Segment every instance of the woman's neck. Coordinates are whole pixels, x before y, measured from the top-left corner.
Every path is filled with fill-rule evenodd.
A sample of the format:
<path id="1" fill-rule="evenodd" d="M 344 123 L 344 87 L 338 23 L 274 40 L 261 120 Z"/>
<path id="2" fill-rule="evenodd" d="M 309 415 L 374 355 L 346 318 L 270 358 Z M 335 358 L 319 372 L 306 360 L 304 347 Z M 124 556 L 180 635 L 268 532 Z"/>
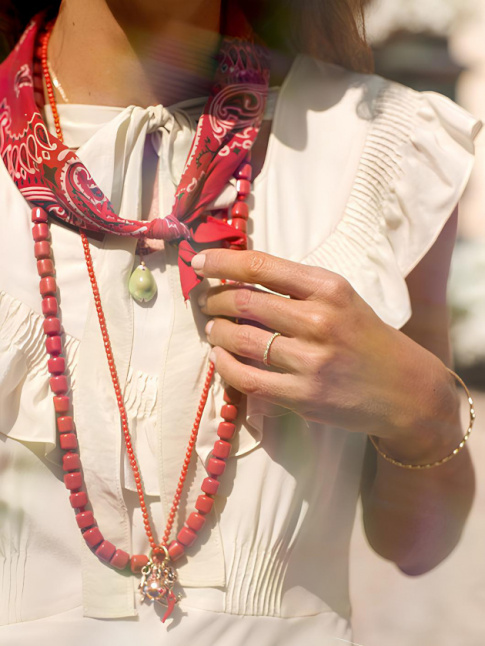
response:
<path id="1" fill-rule="evenodd" d="M 157 104 L 169 105 L 188 99 L 208 94 L 214 70 L 214 56 L 218 52 L 221 0 L 113 0 L 64 0 L 53 30 L 49 46 L 49 61 L 70 103 L 82 103 L 119 106 L 134 104 L 144 107 Z"/>

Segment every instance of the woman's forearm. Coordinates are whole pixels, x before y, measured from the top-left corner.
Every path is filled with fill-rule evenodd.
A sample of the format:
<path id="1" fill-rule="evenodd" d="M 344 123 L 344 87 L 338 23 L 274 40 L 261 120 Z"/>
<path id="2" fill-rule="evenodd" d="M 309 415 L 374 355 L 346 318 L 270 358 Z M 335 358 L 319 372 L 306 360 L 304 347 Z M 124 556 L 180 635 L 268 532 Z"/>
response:
<path id="1" fill-rule="evenodd" d="M 396 466 L 376 455 L 373 448 L 369 448 L 368 459 L 375 464 L 368 469 L 372 474 L 364 483 L 362 494 L 365 530 L 370 543 L 378 554 L 396 563 L 405 573 L 413 575 L 425 572 L 437 565 L 452 551 L 459 539 L 472 504 L 474 492 L 474 474 L 469 453 L 466 446 L 460 453 L 441 466 L 422 470 L 408 470 Z M 429 415 L 422 415 L 422 428 L 404 438 L 379 443 L 379 447 L 387 454 L 404 462 L 423 464 L 433 462 L 451 453 L 464 436 L 459 419 L 458 401 L 457 397 L 447 397 L 447 416 L 431 416 L 435 401 L 430 402 Z M 435 385 L 430 396 L 443 397 L 439 385 Z"/>

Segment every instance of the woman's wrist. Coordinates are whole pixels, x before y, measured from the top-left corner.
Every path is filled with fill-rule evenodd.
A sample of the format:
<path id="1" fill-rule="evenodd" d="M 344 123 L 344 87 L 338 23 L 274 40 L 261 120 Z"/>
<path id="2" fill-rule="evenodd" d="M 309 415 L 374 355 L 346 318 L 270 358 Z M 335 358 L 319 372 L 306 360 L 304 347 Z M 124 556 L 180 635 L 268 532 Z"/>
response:
<path id="1" fill-rule="evenodd" d="M 410 409 L 405 417 L 407 421 L 405 426 L 394 430 L 392 434 L 374 438 L 380 452 L 401 463 L 415 465 L 428 465 L 433 464 L 452 454 L 459 445 L 465 434 L 460 423 L 460 394 L 457 388 L 458 384 L 453 374 L 437 359 L 432 371 L 422 373 L 425 377 L 416 381 L 416 396 L 411 400 Z"/>

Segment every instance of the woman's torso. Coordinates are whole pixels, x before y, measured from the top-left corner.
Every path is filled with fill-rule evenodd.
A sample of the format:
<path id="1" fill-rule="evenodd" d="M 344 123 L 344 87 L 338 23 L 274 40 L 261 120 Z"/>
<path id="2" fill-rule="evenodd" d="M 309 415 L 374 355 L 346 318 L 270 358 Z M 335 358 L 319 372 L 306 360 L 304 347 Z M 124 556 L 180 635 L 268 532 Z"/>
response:
<path id="1" fill-rule="evenodd" d="M 253 248 L 342 273 L 385 321 L 399 328 L 410 313 L 404 275 L 428 248 L 456 202 L 470 165 L 467 147 L 475 122 L 440 98 L 426 97 L 375 78 L 360 76 L 301 57 L 296 61 L 276 99 L 265 163 L 252 188 L 249 237 Z M 180 606 L 187 614 L 167 637 L 182 643 L 196 635 L 210 643 L 216 634 L 233 635 L 232 644 L 243 643 L 253 635 L 267 638 L 263 643 L 294 644 L 306 635 L 307 644 L 321 644 L 321 635 L 349 638 L 348 549 L 358 493 L 366 437 L 305 422 L 284 410 L 249 397 L 247 413 L 216 504 L 217 515 L 179 575 L 186 595 Z M 49 391 L 36 270 L 30 234 L 29 209 L 2 168 L 0 174 L 3 195 L 0 302 L 3 387 L 1 422 L 4 440 L 0 488 L 5 512 L 0 548 L 4 563 L 1 617 L 7 642 L 21 644 L 31 628 L 41 635 L 75 629 L 79 639 L 108 639 L 120 626 L 81 617 L 81 605 L 89 618 L 134 617 L 134 581 L 101 565 L 82 543 L 63 483 Z M 135 241 L 107 236 L 102 242 L 92 240 L 96 271 L 146 490 L 157 529 L 163 528 L 176 485 L 205 372 L 209 348 L 203 332 L 205 322 L 196 305 L 197 293 L 187 305 L 183 303 L 173 247 L 146 258 L 159 287 L 156 303 L 146 307 L 134 303 L 125 287 L 134 263 Z M 117 410 L 92 300 L 80 241 L 77 233 L 53 222 L 51 229 L 77 426 L 85 476 L 96 517 L 107 539 L 133 554 L 147 551 L 132 475 L 122 450 Z M 124 217 L 141 213 L 141 171 L 145 133 L 159 156 L 159 212 L 168 213 L 194 128 L 182 128 L 174 141 L 170 123 L 161 124 L 160 109 L 120 111 L 73 107 L 60 111 L 69 144 L 69 118 L 81 158 Z M 188 490 L 180 514 L 182 521 L 197 496 L 215 434 L 223 393 L 217 381 L 203 419 Z M 147 634 L 159 620 L 151 608 L 142 608 L 139 622 L 127 620 L 118 642 Z M 415 210 L 416 169 L 431 178 L 431 195 Z M 448 145 L 454 162 L 440 161 L 439 139 Z M 236 190 L 228 186 L 217 207 L 233 201 Z M 433 211 L 426 222 L 420 222 L 421 208 Z"/>

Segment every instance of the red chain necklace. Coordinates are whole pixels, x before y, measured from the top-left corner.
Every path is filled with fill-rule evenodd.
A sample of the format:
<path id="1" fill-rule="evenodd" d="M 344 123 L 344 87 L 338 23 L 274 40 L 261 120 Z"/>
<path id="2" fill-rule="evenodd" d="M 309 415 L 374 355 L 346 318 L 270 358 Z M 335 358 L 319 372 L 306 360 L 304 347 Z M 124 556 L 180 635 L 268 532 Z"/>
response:
<path id="1" fill-rule="evenodd" d="M 215 443 L 207 466 L 208 476 L 203 480 L 195 511 L 190 514 L 174 540 L 169 543 L 214 372 L 213 362 L 209 365 L 176 490 L 161 542 L 156 541 L 144 495 L 142 479 L 129 431 L 126 411 L 87 237 L 83 231 L 79 231 L 111 377 L 118 406 L 125 447 L 133 473 L 145 529 L 152 555 L 130 555 L 103 538 L 92 511 L 88 510 L 88 499 L 83 480 L 79 451 L 72 411 L 72 403 L 66 373 L 66 361 L 62 355 L 63 349 L 62 333 L 57 296 L 58 290 L 52 256 L 47 212 L 36 206 L 32 211 L 34 249 L 40 281 L 40 287 L 48 363 L 60 446 L 63 452 L 64 483 L 70 494 L 70 504 L 76 511 L 76 520 L 87 544 L 101 560 L 113 567 L 122 570 L 129 566 L 134 574 L 142 574 L 139 589 L 143 598 L 159 602 L 168 607 L 162 622 L 168 618 L 180 597 L 173 590 L 177 577 L 173 565 L 197 539 L 197 534 L 203 527 L 214 503 L 213 497 L 219 488 L 219 478 L 224 472 L 231 449 L 230 441 L 234 436 L 241 394 L 231 388 L 225 390 L 220 422 Z M 233 224 L 243 233 L 244 242 L 232 248 L 243 249 L 247 247 L 245 234 L 249 208 L 246 202 L 250 189 L 251 167 L 246 159 L 235 173 L 238 197 L 230 212 Z M 46 89 L 58 139 L 64 141 L 52 83 L 47 64 L 47 50 L 51 30 L 48 29 L 42 39 L 40 56 Z"/>

